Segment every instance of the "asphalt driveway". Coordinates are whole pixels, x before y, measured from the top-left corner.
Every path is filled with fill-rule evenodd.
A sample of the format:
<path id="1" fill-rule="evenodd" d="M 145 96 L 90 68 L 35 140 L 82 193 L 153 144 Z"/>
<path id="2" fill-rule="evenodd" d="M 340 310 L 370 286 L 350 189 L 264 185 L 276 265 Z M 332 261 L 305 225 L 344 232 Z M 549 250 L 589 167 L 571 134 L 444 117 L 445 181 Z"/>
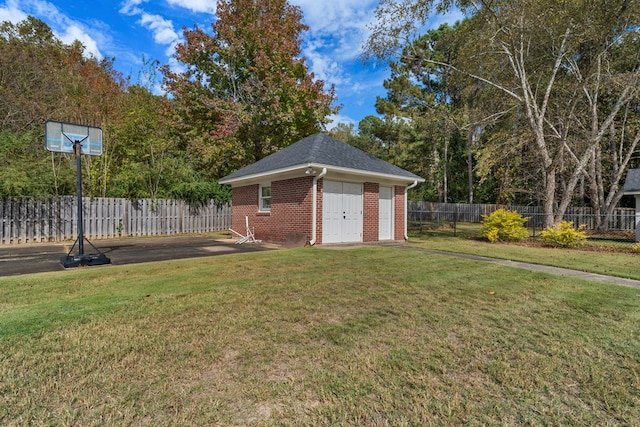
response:
<path id="1" fill-rule="evenodd" d="M 192 236 L 157 237 L 113 239 L 92 241 L 84 244 L 84 254 L 97 253 L 91 244 L 110 259 L 112 265 L 119 265 L 209 256 L 236 253 L 260 251 L 278 249 L 276 245 L 256 243 L 235 244 L 234 240 L 221 240 L 203 236 L 196 235 Z M 28 244 L 0 245 L 0 276 L 5 276 L 65 270 L 60 260 L 69 253 L 73 242 L 68 243 L 40 243 Z M 90 268 L 103 268 L 106 266 L 91 266 Z M 77 254 L 77 246 L 71 254 Z"/>

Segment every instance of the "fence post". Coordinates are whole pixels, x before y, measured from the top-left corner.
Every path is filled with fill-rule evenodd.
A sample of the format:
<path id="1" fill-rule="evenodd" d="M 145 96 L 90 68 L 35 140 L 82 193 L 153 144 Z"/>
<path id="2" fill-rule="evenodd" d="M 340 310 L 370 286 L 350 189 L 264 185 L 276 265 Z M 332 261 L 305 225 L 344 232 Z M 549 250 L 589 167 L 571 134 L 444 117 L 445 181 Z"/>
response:
<path id="1" fill-rule="evenodd" d="M 459 210 L 459 204 L 455 204 L 456 208 L 454 214 L 454 237 L 457 236 L 457 225 Z"/>

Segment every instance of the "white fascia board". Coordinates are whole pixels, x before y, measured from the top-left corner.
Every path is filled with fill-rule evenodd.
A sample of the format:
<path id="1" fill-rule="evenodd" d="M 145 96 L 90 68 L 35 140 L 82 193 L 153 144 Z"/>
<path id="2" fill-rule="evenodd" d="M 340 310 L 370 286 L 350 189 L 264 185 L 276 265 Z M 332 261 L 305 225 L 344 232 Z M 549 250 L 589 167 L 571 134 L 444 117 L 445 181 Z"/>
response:
<path id="1" fill-rule="evenodd" d="M 406 185 L 412 184 L 415 180 L 420 183 L 425 181 L 424 179 L 419 177 L 417 178 L 407 177 L 399 175 L 388 174 L 373 172 L 357 169 L 338 167 L 327 165 L 314 165 L 313 167 L 321 168 L 326 167 L 329 172 L 339 173 L 358 176 L 368 178 L 373 178 L 373 182 L 383 181 L 399 182 Z"/>
<path id="2" fill-rule="evenodd" d="M 373 181 L 382 181 L 398 183 L 405 185 L 410 185 L 416 181 L 419 183 L 426 181 L 421 177 L 415 178 L 398 175 L 379 173 L 357 169 L 347 168 L 315 163 L 306 163 L 255 174 L 247 175 L 232 179 L 220 180 L 219 184 L 229 184 L 234 185 L 247 184 L 266 181 L 276 176 L 298 171 L 304 172 L 309 167 L 315 169 L 318 173 L 325 167 L 328 171 L 329 178 L 332 173 L 335 173 L 373 179 Z"/>
<path id="3" fill-rule="evenodd" d="M 252 182 L 267 181 L 267 179 L 276 175 L 284 174 L 301 170 L 303 171 L 311 165 L 309 164 L 300 164 L 284 168 L 273 170 L 263 172 L 254 174 L 241 176 L 236 178 L 224 179 L 217 181 L 221 184 L 235 184 L 247 182 Z"/>

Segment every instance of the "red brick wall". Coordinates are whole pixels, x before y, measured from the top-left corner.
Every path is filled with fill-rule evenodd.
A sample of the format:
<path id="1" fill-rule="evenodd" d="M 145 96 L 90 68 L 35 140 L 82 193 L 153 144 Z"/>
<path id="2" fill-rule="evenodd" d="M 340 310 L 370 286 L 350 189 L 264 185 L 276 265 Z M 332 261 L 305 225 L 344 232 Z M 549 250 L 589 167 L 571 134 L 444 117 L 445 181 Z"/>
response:
<path id="1" fill-rule="evenodd" d="M 258 184 L 232 188 L 232 223 L 231 228 L 237 232 L 245 235 L 246 228 L 245 223 L 245 216 L 249 216 L 249 225 L 253 228 L 256 224 L 256 214 L 258 210 L 258 195 L 259 187 Z M 235 235 L 232 237 L 239 237 Z"/>
<path id="2" fill-rule="evenodd" d="M 270 213 L 258 213 L 258 197 L 259 185 L 252 185 L 233 188 L 232 228 L 239 233 L 245 234 L 245 216 L 249 216 L 249 226 L 255 230 L 256 239 L 277 242 L 286 242 L 289 233 L 296 233 L 305 234 L 308 242 L 312 237 L 312 191 L 313 177 L 308 176 L 286 180 L 273 181 L 271 190 L 272 196 Z M 379 224 L 379 183 L 364 183 L 363 206 L 363 242 L 378 242 Z M 394 186 L 394 240 L 404 240 L 404 221 L 405 215 L 404 208 L 405 186 Z M 317 217 L 316 244 L 322 244 L 323 179 L 319 179 L 317 185 Z"/>
<path id="3" fill-rule="evenodd" d="M 379 240 L 379 184 L 375 183 L 365 182 L 363 188 L 363 242 L 374 242 Z"/>
<path id="4" fill-rule="evenodd" d="M 252 185 L 233 188 L 232 228 L 239 233 L 245 234 L 245 216 L 249 216 L 249 225 L 255 232 L 256 239 L 277 242 L 286 242 L 289 233 L 305 234 L 307 241 L 311 239 L 312 205 L 312 177 L 304 177 L 285 180 L 271 182 L 271 212 L 258 212 L 258 185 Z"/>
<path id="5" fill-rule="evenodd" d="M 404 240 L 404 231 L 405 209 L 405 197 L 406 187 L 402 186 L 394 186 L 394 195 L 394 240 Z"/>

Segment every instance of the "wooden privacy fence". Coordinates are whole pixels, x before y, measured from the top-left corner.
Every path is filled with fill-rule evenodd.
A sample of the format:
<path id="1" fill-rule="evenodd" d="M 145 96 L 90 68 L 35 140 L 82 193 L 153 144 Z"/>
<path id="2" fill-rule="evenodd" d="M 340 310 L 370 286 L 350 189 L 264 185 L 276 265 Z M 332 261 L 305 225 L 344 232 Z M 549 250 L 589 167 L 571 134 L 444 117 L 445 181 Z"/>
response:
<path id="1" fill-rule="evenodd" d="M 465 222 L 478 223 L 482 221 L 484 215 L 488 215 L 500 208 L 516 211 L 529 219 L 525 226 L 529 228 L 541 228 L 544 223 L 544 215 L 543 208 L 538 206 L 520 206 L 489 204 L 438 203 L 418 201 L 408 201 L 408 220 L 416 223 L 433 222 L 437 223 L 450 222 Z M 616 208 L 605 224 L 605 228 L 609 230 L 634 231 L 636 227 L 635 209 L 626 208 Z M 588 230 L 596 229 L 596 218 L 591 207 L 569 207 L 563 218 L 568 221 L 572 221 L 576 226 L 584 224 Z"/>
<path id="2" fill-rule="evenodd" d="M 83 220 L 85 237 L 89 239 L 104 239 L 122 236 L 145 236 L 208 232 L 228 229 L 231 225 L 231 204 L 219 206 L 213 202 L 201 207 L 193 207 L 184 201 L 164 199 L 152 199 L 132 200 L 116 198 L 83 198 Z M 46 199 L 30 199 L 24 198 L 0 199 L 0 244 L 43 242 L 55 242 L 73 240 L 78 237 L 77 222 L 77 198 L 71 196 Z"/>

